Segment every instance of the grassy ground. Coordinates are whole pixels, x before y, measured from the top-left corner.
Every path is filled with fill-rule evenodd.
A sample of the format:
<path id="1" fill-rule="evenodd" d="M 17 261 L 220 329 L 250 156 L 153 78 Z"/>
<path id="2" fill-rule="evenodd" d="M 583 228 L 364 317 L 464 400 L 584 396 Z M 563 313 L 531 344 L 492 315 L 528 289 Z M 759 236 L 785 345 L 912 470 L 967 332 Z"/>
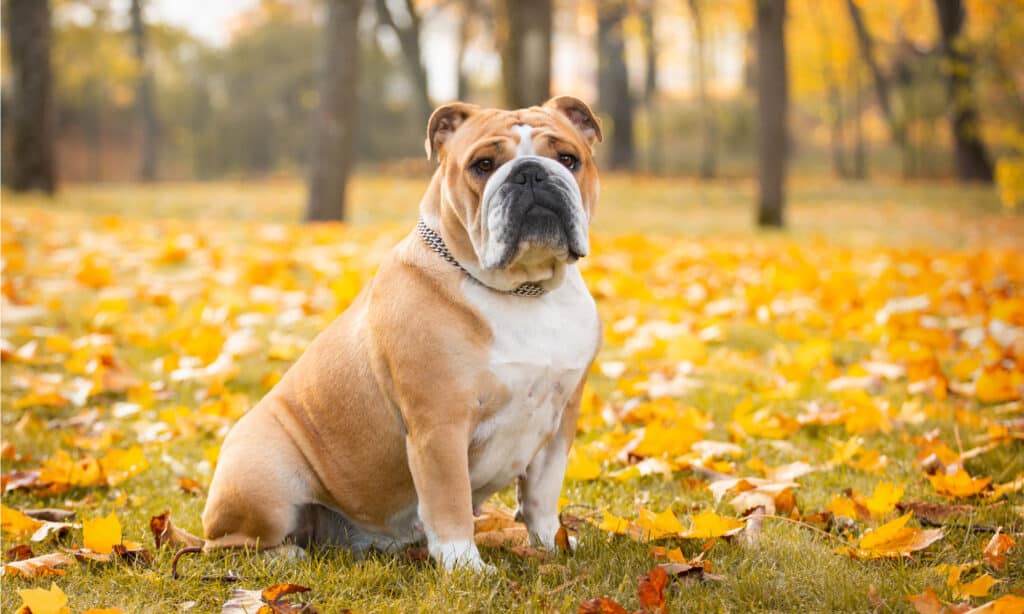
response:
<path id="1" fill-rule="evenodd" d="M 750 227 L 753 185 L 614 176 L 604 180 L 594 251 L 585 271 L 606 325 L 606 343 L 590 383 L 598 399 L 586 414 L 577 445 L 603 465 L 601 479 L 568 481 L 563 493 L 577 515 L 596 508 L 635 518 L 637 504 L 656 511 L 670 505 L 678 515 L 709 508 L 735 517 L 727 503 L 716 504 L 700 480 L 708 476 L 667 455 L 675 474 L 616 481 L 609 474 L 626 466 L 607 448 L 619 432 L 640 433 L 629 409 L 649 403 L 652 383 L 676 381 L 667 399 L 676 409 L 697 408 L 713 421 L 703 438 L 717 442 L 735 438 L 736 408 L 745 400 L 792 418 L 809 404 L 877 409 L 877 423 L 805 426 L 788 435 L 740 437 L 741 455 L 719 459 L 713 468 L 740 476 L 762 476 L 754 458 L 770 468 L 799 460 L 822 467 L 852 437 L 889 460 L 884 467 L 866 471 L 843 461 L 798 478 L 797 508 L 807 514 L 821 511 L 848 487 L 868 497 L 881 481 L 906 486 L 901 500 L 967 504 L 974 509 L 949 521 L 944 539 L 906 559 L 857 561 L 832 550 L 898 514 L 859 520 L 846 532 L 833 528 L 830 538 L 791 523 L 769 520 L 755 546 L 719 539 L 707 554 L 722 582 L 675 581 L 669 589 L 669 611 L 912 611 L 906 597 L 932 586 L 945 601 L 956 601 L 941 565 L 973 564 L 965 578 L 987 571 L 999 580 L 987 598 L 1024 590 L 1024 547 L 1014 548 L 1002 572 L 980 565 L 982 549 L 991 535 L 971 527 L 1001 527 L 1022 542 L 1024 497 L 1017 491 L 993 507 L 977 496 L 954 501 L 936 492 L 917 461 L 929 432 L 957 452 L 992 442 L 991 448 L 962 461 L 968 473 L 1006 484 L 1024 472 L 1020 403 L 977 397 L 977 370 L 959 368 L 967 360 L 1022 369 L 1021 354 L 1002 356 L 988 344 L 974 351 L 957 339 L 964 326 L 984 324 L 997 316 L 1022 327 L 1024 217 L 1003 213 L 990 190 L 942 184 L 840 184 L 812 178 L 794 181 L 788 232 L 760 235 Z M 3 338 L 17 349 L 36 339 L 41 349 L 28 359 L 4 359 L 2 435 L 18 457 L 3 459 L 3 472 L 34 468 L 63 448 L 77 458 L 104 455 L 103 436 L 122 449 L 140 443 L 150 466 L 117 486 L 73 486 L 60 493 L 18 490 L 4 495 L 4 504 L 13 508 L 68 507 L 87 519 L 116 511 L 127 539 L 149 542 L 148 519 L 168 509 L 178 526 L 199 534 L 203 498 L 177 488 L 180 476 L 210 482 L 208 454 L 237 415 L 257 400 L 302 348 L 346 303 L 386 248 L 406 232 L 425 180 L 360 177 L 352 189 L 353 228 L 312 229 L 290 225 L 302 208 L 301 186 L 295 183 L 70 187 L 54 201 L 3 194 L 4 295 L 26 307 L 43 307 L 29 318 L 4 307 Z M 636 610 L 636 579 L 654 565 L 649 546 L 583 526 L 578 552 L 542 563 L 499 549 L 484 549 L 484 558 L 500 570 L 493 576 L 439 573 L 432 565 L 385 553 L 358 560 L 342 549 L 316 549 L 303 561 L 280 561 L 245 553 L 186 560 L 184 580 L 169 578 L 170 551 L 155 549 L 152 566 L 81 563 L 56 580 L 76 613 L 91 607 L 121 607 L 125 612 L 206 611 L 219 611 L 232 585 L 200 578 L 234 571 L 249 590 L 287 581 L 313 588 L 307 598 L 325 611 L 575 611 L 584 599 L 607 595 Z M 146 383 L 160 382 L 154 398 L 104 382 L 84 406 L 28 398 L 46 382 L 22 387 L 26 377 L 54 373 L 59 390 L 77 377 L 95 377 L 81 358 L 106 357 Z M 257 349 L 239 354 L 230 377 L 174 379 L 167 360 L 212 362 L 227 338 L 243 329 L 253 333 Z M 857 370 L 866 359 L 901 365 L 908 372 L 862 396 L 827 389 L 828 382 Z M 890 298 L 930 295 L 928 308 L 878 324 L 875 317 Z M 50 579 L 3 578 L 2 611 L 13 611 L 20 602 L 15 589 L 49 586 Z M 687 330 L 684 343 L 637 344 L 650 331 L 669 323 Z M 938 336 L 919 325 L 919 314 L 967 321 Z M 110 335 L 111 341 L 63 349 L 50 338 L 82 339 L 88 332 Z M 49 421 L 74 417 L 97 407 L 98 419 L 82 430 Z M 910 385 L 935 379 L 960 386 L 947 396 Z M 669 540 L 693 557 L 703 540 Z M 122 417 L 117 402 L 138 403 L 139 412 Z M 26 540 L 5 534 L 4 549 Z M 73 531 L 64 544 L 81 543 L 81 533 Z M 510 488 L 496 498 L 511 507 Z M 59 546 L 34 545 L 37 554 Z M 1002 425 L 1012 434 L 992 435 Z"/>

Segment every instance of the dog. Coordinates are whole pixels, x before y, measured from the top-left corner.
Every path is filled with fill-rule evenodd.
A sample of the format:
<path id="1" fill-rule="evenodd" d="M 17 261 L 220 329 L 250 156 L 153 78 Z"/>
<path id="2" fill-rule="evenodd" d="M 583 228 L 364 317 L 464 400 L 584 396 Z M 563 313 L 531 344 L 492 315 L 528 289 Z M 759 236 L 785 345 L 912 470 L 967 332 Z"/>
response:
<path id="1" fill-rule="evenodd" d="M 231 428 L 224 441 L 203 514 L 204 551 L 236 547 L 274 548 L 284 545 L 337 544 L 358 551 L 399 548 L 425 539 L 432 558 L 443 568 L 487 569 L 474 542 L 474 510 L 491 495 L 517 480 L 518 518 L 526 524 L 532 544 L 552 549 L 560 526 L 557 503 L 576 426 L 584 380 L 602 339 L 596 307 L 576 265 L 589 251 L 589 226 L 600 188 L 592 149 L 602 138 L 600 121 L 582 100 L 562 95 L 532 108 L 506 111 L 457 102 L 438 107 L 429 119 L 425 146 L 428 159 L 437 156 L 439 164 L 419 207 L 418 226 L 384 257 L 377 273 L 344 313 L 317 337 L 272 390 Z"/>

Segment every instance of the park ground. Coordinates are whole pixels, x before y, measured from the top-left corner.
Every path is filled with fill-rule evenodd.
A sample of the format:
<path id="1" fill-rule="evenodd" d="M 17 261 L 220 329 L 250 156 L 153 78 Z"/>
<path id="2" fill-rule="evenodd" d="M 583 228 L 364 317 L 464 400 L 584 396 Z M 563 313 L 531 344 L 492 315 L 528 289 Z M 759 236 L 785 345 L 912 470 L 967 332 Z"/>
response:
<path id="1" fill-rule="evenodd" d="M 952 604 L 1019 606 L 1024 584 L 1024 258 L 1024 215 L 1003 210 L 991 188 L 883 179 L 861 183 L 797 177 L 792 181 L 786 231 L 760 232 L 753 228 L 754 183 L 742 180 L 710 182 L 622 175 L 604 178 L 591 256 L 582 265 L 605 324 L 605 344 L 591 374 L 562 510 L 581 538 L 577 552 L 542 557 L 494 537 L 482 556 L 499 570 L 494 575 L 444 574 L 414 556 L 382 553 L 358 560 L 342 549 L 314 549 L 304 561 L 282 561 L 245 553 L 186 560 L 182 580 L 169 577 L 172 548 L 153 546 L 150 519 L 168 510 L 175 525 L 198 535 L 204 496 L 224 430 L 267 391 L 319 330 L 349 303 L 387 249 L 410 230 L 426 179 L 360 175 L 350 190 L 350 225 L 302 226 L 303 187 L 299 182 L 67 186 L 55 199 L 3 194 L 3 473 L 22 472 L 26 488 L 9 488 L 2 501 L 9 509 L 68 508 L 80 523 L 115 514 L 125 541 L 138 542 L 152 552 L 150 563 L 71 561 L 50 577 L 3 577 L 2 611 L 16 611 L 23 589 L 60 587 L 73 613 L 106 606 L 127 612 L 218 611 L 233 591 L 291 582 L 312 589 L 291 598 L 324 611 L 575 611 L 589 598 L 608 597 L 631 611 L 643 607 L 637 581 L 659 564 L 654 546 L 711 563 L 670 582 L 664 595 L 666 611 L 914 611 L 909 595 Z M 79 548 L 90 539 L 76 526 L 60 538 L 33 542 L 4 509 L 4 549 L 27 543 L 36 555 Z M 745 510 L 738 498 L 745 487 L 771 514 L 760 527 L 729 536 Z M 877 550 L 862 539 L 910 513 L 901 543 Z M 707 486 L 717 478 L 753 478 L 717 499 Z M 998 556 L 984 552 L 996 530 L 1019 543 Z M 710 510 L 718 514 L 705 533 L 690 531 L 692 519 Z M 496 496 L 494 504 L 509 508 L 515 499 L 511 488 Z M 216 580 L 230 571 L 239 582 Z"/>

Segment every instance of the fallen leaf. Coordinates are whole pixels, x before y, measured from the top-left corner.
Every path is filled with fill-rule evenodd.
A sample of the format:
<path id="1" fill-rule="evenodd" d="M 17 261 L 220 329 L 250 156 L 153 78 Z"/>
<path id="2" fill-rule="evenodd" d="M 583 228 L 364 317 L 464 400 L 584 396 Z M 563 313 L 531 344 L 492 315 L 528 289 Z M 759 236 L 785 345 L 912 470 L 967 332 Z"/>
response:
<path id="1" fill-rule="evenodd" d="M 150 528 L 154 536 L 155 547 L 159 548 L 166 544 L 173 547 L 200 547 L 205 543 L 203 539 L 191 534 L 186 531 L 175 526 L 171 521 L 169 515 L 169 511 L 166 511 L 162 514 L 151 518 L 150 524 Z"/>
<path id="2" fill-rule="evenodd" d="M 638 578 L 638 596 L 640 604 L 644 611 L 659 614 L 667 612 L 665 589 L 669 580 L 669 575 L 660 566 L 652 569 L 644 576 Z"/>
<path id="3" fill-rule="evenodd" d="M 692 539 L 697 538 L 708 538 L 735 535 L 745 528 L 745 523 L 737 519 L 719 515 L 710 510 L 706 510 L 692 517 L 692 525 L 689 529 L 679 532 L 679 537 Z"/>
<path id="4" fill-rule="evenodd" d="M 996 571 L 1001 571 L 1006 567 L 1007 561 L 1007 553 L 1017 542 L 1010 536 L 1001 532 L 1001 527 L 992 537 L 983 549 L 984 562 Z"/>
<path id="5" fill-rule="evenodd" d="M 264 601 L 269 602 L 279 601 L 285 596 L 291 594 L 307 592 L 311 590 L 310 588 L 295 584 L 278 584 L 265 588 L 261 593 L 261 597 Z"/>
<path id="6" fill-rule="evenodd" d="M 911 553 L 925 548 L 943 537 L 943 531 L 935 529 L 918 529 L 905 526 L 913 514 L 908 513 L 903 516 L 872 530 L 868 530 L 860 539 L 857 548 L 839 548 L 837 552 L 846 554 L 854 558 L 863 559 L 909 557 Z"/>
<path id="7" fill-rule="evenodd" d="M 954 474 L 950 475 L 941 473 L 927 477 L 938 493 L 947 496 L 961 498 L 973 496 L 985 489 L 991 481 L 991 478 L 972 478 L 964 469 L 960 469 Z"/>
<path id="8" fill-rule="evenodd" d="M 924 592 L 914 595 L 908 595 L 906 598 L 913 606 L 918 614 L 942 614 L 946 608 L 939 599 L 935 591 L 931 588 L 927 588 Z"/>
<path id="9" fill-rule="evenodd" d="M 115 513 L 111 512 L 107 517 L 83 521 L 83 541 L 84 547 L 98 554 L 108 554 L 113 552 L 113 547 L 122 543 L 122 532 L 120 523 L 117 518 Z"/>
<path id="10" fill-rule="evenodd" d="M 31 518 L 19 511 L 0 504 L 0 526 L 3 532 L 21 537 L 30 535 L 43 526 L 43 522 Z"/>
<path id="11" fill-rule="evenodd" d="M 28 559 L 35 556 L 28 544 L 23 544 L 11 548 L 5 551 L 4 556 L 7 561 L 18 561 Z"/>
<path id="12" fill-rule="evenodd" d="M 974 580 L 968 583 L 958 585 L 954 588 L 954 592 L 957 598 L 974 597 L 982 597 L 986 596 L 998 581 L 987 573 L 985 573 Z"/>
<path id="13" fill-rule="evenodd" d="M 70 609 L 67 605 L 67 595 L 52 581 L 49 589 L 23 589 L 17 591 L 22 600 L 20 611 L 28 610 L 32 614 L 70 614 Z"/>
<path id="14" fill-rule="evenodd" d="M 184 492 L 188 494 L 198 496 L 203 494 L 203 488 L 200 483 L 193 479 L 184 477 L 178 479 L 177 483 L 179 488 Z"/>
<path id="15" fill-rule="evenodd" d="M 880 518 L 892 512 L 902 497 L 904 492 L 904 486 L 896 486 L 888 482 L 882 482 L 876 486 L 875 490 L 871 497 L 866 500 L 866 506 L 873 517 Z"/>
<path id="16" fill-rule="evenodd" d="M 58 567 L 74 563 L 74 558 L 60 552 L 55 552 L 14 562 L 10 562 L 4 565 L 3 574 L 28 578 L 43 577 L 54 575 L 64 575 L 64 570 L 58 569 Z"/>

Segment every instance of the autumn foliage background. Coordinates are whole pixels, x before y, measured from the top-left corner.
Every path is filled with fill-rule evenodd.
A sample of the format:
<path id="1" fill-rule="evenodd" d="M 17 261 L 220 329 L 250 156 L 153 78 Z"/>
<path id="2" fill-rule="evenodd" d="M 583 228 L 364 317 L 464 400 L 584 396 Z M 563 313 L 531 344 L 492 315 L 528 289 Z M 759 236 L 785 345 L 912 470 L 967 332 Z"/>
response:
<path id="1" fill-rule="evenodd" d="M 1022 194 L 1024 5 L 1014 0 L 964 3 L 967 20 L 956 43 L 972 63 L 947 63 L 933 1 L 851 2 L 872 37 L 874 59 L 890 89 L 887 115 L 847 2 L 788 2 L 789 145 L 775 144 L 788 161 L 782 231 L 755 229 L 764 177 L 757 177 L 756 2 L 545 2 L 551 18 L 550 89 L 580 93 L 602 111 L 609 139 L 598 149 L 603 181 L 590 256 L 580 264 L 603 321 L 604 345 L 590 375 L 562 499 L 562 523 L 581 540 L 576 553 L 536 551 L 511 516 L 513 489 L 496 496 L 475 526 L 485 559 L 500 569 L 494 577 L 439 573 L 418 550 L 356 558 L 342 549 L 313 549 L 304 560 L 281 560 L 243 552 L 183 560 L 178 579 L 169 576 L 173 553 L 201 531 L 199 516 L 224 432 L 271 388 L 317 333 L 350 304 L 389 248 L 410 231 L 432 166 L 421 158 L 424 106 L 458 96 L 486 104 L 505 104 L 504 2 L 379 2 L 363 6 L 352 165 L 341 222 L 301 224 L 309 209 L 310 115 L 319 103 L 316 63 L 327 2 L 262 0 L 235 12 L 218 42 L 172 22 L 161 2 L 140 3 L 149 55 L 134 56 L 130 2 L 52 1 L 57 192 L 50 196 L 9 186 L 10 149 L 4 151 L 2 233 L 2 610 L 61 611 L 301 611 L 731 611 L 1024 612 L 1024 220 L 1018 210 Z M 977 131 L 993 170 L 991 180 L 962 181 L 948 89 L 950 69 L 970 72 Z M 146 74 L 159 132 L 149 139 L 139 84 Z M 5 48 L 5 148 L 9 146 L 10 59 Z M 403 37 L 417 42 L 422 76 L 412 70 Z M 147 147 L 155 150 L 157 180 L 144 176 Z M 624 90 L 627 109 L 609 103 Z M 621 66 L 601 63 L 619 52 Z"/>

